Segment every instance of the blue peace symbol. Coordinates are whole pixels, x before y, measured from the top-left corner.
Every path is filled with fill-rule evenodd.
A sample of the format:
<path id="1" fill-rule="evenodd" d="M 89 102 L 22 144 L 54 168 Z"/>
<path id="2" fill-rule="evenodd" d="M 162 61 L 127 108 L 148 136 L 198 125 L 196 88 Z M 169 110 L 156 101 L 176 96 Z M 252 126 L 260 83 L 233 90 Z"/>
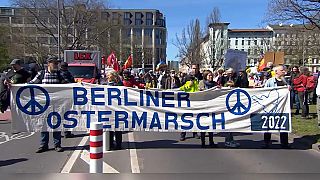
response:
<path id="1" fill-rule="evenodd" d="M 37 115 L 41 114 L 46 111 L 49 106 L 50 102 L 50 98 L 48 92 L 43 88 L 38 86 L 32 85 L 28 86 L 26 86 L 21 88 L 17 91 L 16 98 L 16 103 L 19 109 L 26 114 L 31 115 Z M 20 101 L 20 97 L 23 91 L 27 89 L 31 90 L 30 91 L 30 96 L 31 98 L 30 101 L 25 105 L 23 107 Z M 43 106 L 38 102 L 36 101 L 35 96 L 35 89 L 37 89 L 44 93 L 46 102 L 45 101 L 45 105 Z M 31 111 L 28 111 L 28 108 L 31 107 Z M 38 110 L 40 111 L 36 111 L 36 108 L 40 109 Z"/>
<path id="2" fill-rule="evenodd" d="M 250 111 L 251 105 L 251 99 L 249 94 L 245 91 L 241 89 L 235 89 L 228 94 L 226 98 L 226 104 L 228 111 L 235 115 L 243 115 Z M 229 104 L 230 97 L 234 94 L 236 94 L 237 101 L 235 105 L 231 108 Z M 247 107 L 241 103 L 241 94 L 244 94 L 248 99 L 248 105 Z"/>

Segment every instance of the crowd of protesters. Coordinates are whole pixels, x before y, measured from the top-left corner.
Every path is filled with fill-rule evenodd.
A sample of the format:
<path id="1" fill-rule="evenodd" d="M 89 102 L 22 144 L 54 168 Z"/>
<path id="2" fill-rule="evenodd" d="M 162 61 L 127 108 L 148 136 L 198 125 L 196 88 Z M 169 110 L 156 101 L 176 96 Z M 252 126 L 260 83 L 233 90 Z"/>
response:
<path id="1" fill-rule="evenodd" d="M 320 93 L 320 88 L 316 90 L 315 86 L 318 77 L 313 75 L 307 67 L 300 67 L 295 66 L 291 67 L 279 66 L 273 67 L 273 63 L 268 63 L 264 69 L 260 72 L 249 69 L 242 69 L 236 72 L 231 68 L 219 68 L 214 71 L 204 70 L 201 73 L 199 64 L 192 64 L 190 72 L 178 72 L 166 68 L 168 66 L 158 67 L 157 71 L 139 72 L 134 74 L 130 69 L 125 69 L 119 72 L 113 71 L 107 72 L 103 77 L 102 84 L 117 86 L 134 87 L 142 89 L 179 89 L 186 92 L 194 92 L 206 90 L 214 87 L 247 88 L 254 88 L 288 86 L 290 90 L 291 102 L 291 108 L 296 108 L 295 115 L 299 114 L 301 108 L 301 118 L 306 119 L 310 118 L 309 111 L 310 95 L 319 101 Z M 47 61 L 48 65 L 46 69 L 42 70 L 35 67 L 28 72 L 22 68 L 20 60 L 15 59 L 11 62 L 12 70 L 2 78 L 2 84 L 8 85 L 18 83 L 43 84 L 74 83 L 74 79 L 68 70 L 68 64 L 60 61 L 56 58 L 49 58 Z M 121 149 L 122 137 L 122 132 L 111 132 L 110 140 L 112 149 Z M 36 152 L 40 153 L 48 150 L 48 146 L 49 136 L 48 132 L 42 132 L 41 135 L 40 149 Z M 225 133 L 225 147 L 235 148 L 241 145 L 233 139 L 233 133 Z M 55 150 L 59 152 L 63 151 L 61 144 L 61 132 L 53 132 Z M 288 133 L 280 133 L 281 145 L 284 148 L 290 148 L 288 141 Z M 193 137 L 201 140 L 201 147 L 205 148 L 205 133 L 199 133 L 193 132 Z M 271 133 L 265 133 L 264 138 L 263 148 L 268 148 L 271 142 Z M 213 138 L 213 133 L 209 131 L 209 147 L 216 147 Z M 186 141 L 186 132 L 181 132 L 180 137 L 180 141 Z M 70 132 L 66 132 L 64 137 L 74 137 Z M 2 110 L 4 102 L 1 99 L 0 105 Z M 113 140 L 115 138 L 115 148 Z"/>

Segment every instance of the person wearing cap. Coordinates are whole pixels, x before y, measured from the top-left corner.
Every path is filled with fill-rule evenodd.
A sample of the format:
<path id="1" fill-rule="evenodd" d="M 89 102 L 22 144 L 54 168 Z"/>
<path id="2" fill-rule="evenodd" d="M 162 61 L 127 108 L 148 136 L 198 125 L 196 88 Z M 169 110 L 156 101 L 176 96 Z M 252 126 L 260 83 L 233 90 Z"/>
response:
<path id="1" fill-rule="evenodd" d="M 12 69 L 1 78 L 1 86 L 0 90 L 1 94 L 0 105 L 0 111 L 3 112 L 7 110 L 10 105 L 10 90 L 11 84 L 23 84 L 28 82 L 31 78 L 31 74 L 21 66 L 21 60 L 19 59 L 13 59 L 11 63 L 10 64 Z"/>
<path id="2" fill-rule="evenodd" d="M 60 68 L 61 74 L 64 79 L 69 80 L 65 83 L 75 83 L 75 80 L 73 76 L 69 70 L 68 69 L 68 63 L 64 62 L 61 62 L 60 64 Z M 66 138 L 70 138 L 74 137 L 74 134 L 71 133 L 71 131 L 64 131 L 64 137 Z"/>
<path id="3" fill-rule="evenodd" d="M 21 84 L 26 83 L 30 80 L 31 76 L 31 74 L 21 66 L 21 60 L 19 59 L 13 59 L 11 63 L 10 63 L 12 70 L 13 71 L 9 71 L 7 74 L 8 79 L 5 80 L 5 84 Z"/>
<path id="4" fill-rule="evenodd" d="M 49 57 L 47 60 L 48 65 L 47 69 L 38 72 L 38 73 L 30 82 L 29 80 L 29 84 L 64 84 L 68 82 L 68 79 L 64 78 L 62 75 L 61 71 L 59 70 L 59 66 L 60 60 L 59 60 L 55 57 Z M 40 146 L 36 153 L 41 153 L 49 150 L 48 144 L 49 142 L 49 132 L 45 131 L 46 132 L 41 132 L 41 137 Z M 54 131 L 53 134 L 54 143 L 55 151 L 59 152 L 63 152 L 63 148 L 61 146 L 61 131 Z"/>

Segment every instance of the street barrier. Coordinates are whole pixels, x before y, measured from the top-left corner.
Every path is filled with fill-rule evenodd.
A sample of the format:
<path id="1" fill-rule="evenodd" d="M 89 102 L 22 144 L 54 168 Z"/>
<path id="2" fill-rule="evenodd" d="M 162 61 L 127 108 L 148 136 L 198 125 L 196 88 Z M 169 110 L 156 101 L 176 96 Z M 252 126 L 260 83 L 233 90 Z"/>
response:
<path id="1" fill-rule="evenodd" d="M 102 172 L 103 166 L 103 136 L 102 138 L 103 132 L 103 124 L 101 123 L 91 123 L 90 128 L 90 173 L 104 173 Z"/>

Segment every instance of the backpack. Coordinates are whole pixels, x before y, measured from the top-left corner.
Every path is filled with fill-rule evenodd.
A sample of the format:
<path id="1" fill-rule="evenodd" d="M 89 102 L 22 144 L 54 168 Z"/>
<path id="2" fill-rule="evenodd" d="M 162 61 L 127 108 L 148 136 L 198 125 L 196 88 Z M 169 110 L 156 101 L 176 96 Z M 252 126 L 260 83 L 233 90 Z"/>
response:
<path id="1" fill-rule="evenodd" d="M 313 91 L 315 89 L 316 85 L 316 84 L 315 80 L 313 76 L 309 76 L 307 79 L 307 82 L 306 87 L 307 91 Z"/>

